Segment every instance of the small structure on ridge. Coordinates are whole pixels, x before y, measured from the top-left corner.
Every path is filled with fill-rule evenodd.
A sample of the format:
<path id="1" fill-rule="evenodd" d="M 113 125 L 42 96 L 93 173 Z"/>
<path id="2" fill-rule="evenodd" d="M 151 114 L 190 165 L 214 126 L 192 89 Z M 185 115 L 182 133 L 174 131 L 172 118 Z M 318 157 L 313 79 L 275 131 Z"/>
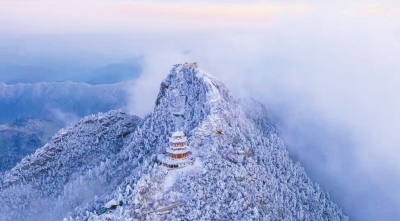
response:
<path id="1" fill-rule="evenodd" d="M 187 62 L 185 62 L 184 65 L 186 67 L 193 67 L 197 68 L 198 67 L 198 63 L 196 62 L 191 63 Z"/>
<path id="2" fill-rule="evenodd" d="M 177 168 L 181 168 L 189 165 L 193 165 L 194 161 L 195 161 L 195 157 L 193 157 L 190 151 L 190 147 L 187 144 L 188 141 L 183 131 L 177 131 L 172 134 L 172 135 L 170 139 L 170 146 L 166 148 L 166 150 L 164 154 L 159 154 L 157 158 L 159 162 L 160 162 L 165 166 L 170 169 Z"/>

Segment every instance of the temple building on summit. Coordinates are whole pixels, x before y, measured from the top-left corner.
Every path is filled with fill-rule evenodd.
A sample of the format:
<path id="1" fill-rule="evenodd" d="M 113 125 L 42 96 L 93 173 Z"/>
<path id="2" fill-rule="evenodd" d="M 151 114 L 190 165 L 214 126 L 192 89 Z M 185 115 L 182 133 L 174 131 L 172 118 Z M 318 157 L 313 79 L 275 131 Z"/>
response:
<path id="1" fill-rule="evenodd" d="M 189 146 L 188 145 L 188 140 L 183 131 L 185 130 L 185 112 L 186 102 L 187 98 L 184 92 L 183 84 L 179 84 L 174 90 L 174 93 L 170 99 L 171 113 L 174 123 L 174 131 L 169 139 L 169 143 L 165 150 L 163 154 L 158 154 L 157 159 L 158 162 L 170 169 L 186 167 L 186 166 L 193 165 L 195 158 L 192 154 Z M 190 63 L 186 62 L 183 64 L 179 64 L 175 67 L 182 65 L 187 68 L 197 68 L 197 62 Z"/>
<path id="2" fill-rule="evenodd" d="M 185 62 L 184 65 L 186 67 L 193 67 L 197 68 L 198 67 L 198 63 L 196 62 L 191 63 L 187 62 Z"/>
<path id="3" fill-rule="evenodd" d="M 167 147 L 165 152 L 163 153 L 165 154 L 159 154 L 158 157 L 158 161 L 168 168 L 181 168 L 189 165 L 193 165 L 195 159 L 192 155 L 190 151 L 190 147 L 187 144 L 188 141 L 183 131 L 177 131 L 172 134 L 172 135 L 170 139 L 170 143 L 169 147 Z"/>

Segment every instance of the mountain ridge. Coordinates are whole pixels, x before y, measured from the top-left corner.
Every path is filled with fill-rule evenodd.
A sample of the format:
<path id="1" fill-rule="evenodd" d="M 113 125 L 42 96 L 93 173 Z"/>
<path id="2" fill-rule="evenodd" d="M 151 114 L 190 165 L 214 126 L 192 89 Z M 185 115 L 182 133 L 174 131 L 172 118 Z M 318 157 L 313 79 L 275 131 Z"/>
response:
<path id="1" fill-rule="evenodd" d="M 21 83 L 10 85 L 0 82 L 0 106 L 2 107 L 0 111 L 0 123 L 7 123 L 21 115 L 28 114 L 35 118 L 50 118 L 63 121 L 65 125 L 76 122 L 80 118 L 92 114 L 100 112 L 105 112 L 111 109 L 118 109 L 123 108 L 126 103 L 129 96 L 128 88 L 134 83 L 129 81 L 113 84 L 89 85 L 91 84 L 68 81 L 64 82 L 56 82 L 26 83 Z"/>
<path id="2" fill-rule="evenodd" d="M 12 168 L 24 157 L 34 152 L 38 148 L 42 146 L 49 141 L 56 131 L 57 132 L 63 125 L 63 124 L 54 120 L 46 119 L 36 119 L 27 115 L 23 115 L 15 119 L 9 124 L 0 125 L 0 163 L 1 161 L 0 172 L 3 172 Z"/>
<path id="3" fill-rule="evenodd" d="M 87 171 L 78 176 L 75 182 L 66 184 L 68 190 L 58 196 L 57 204 L 51 209 L 57 218 L 67 217 L 67 211 L 72 211 L 70 220 L 231 220 L 348 220 L 337 205 L 330 201 L 329 196 L 308 178 L 304 170 L 299 163 L 293 163 L 286 150 L 283 142 L 277 135 L 273 125 L 269 120 L 264 106 L 253 100 L 234 100 L 231 94 L 224 84 L 211 75 L 192 66 L 176 64 L 161 84 L 154 110 L 140 121 L 135 130 L 124 138 L 120 151 L 113 157 L 94 166 L 90 171 L 102 171 L 102 175 Z M 177 111 L 184 115 L 184 130 L 196 159 L 195 165 L 179 170 L 170 171 L 156 162 L 156 155 L 166 149 L 169 137 L 177 128 L 172 115 Z M 103 194 L 77 200 L 77 188 L 88 190 L 93 180 L 109 180 L 109 187 Z M 110 200 L 122 201 L 123 205 L 106 214 L 98 215 L 94 212 Z M 173 208 L 167 213 L 156 213 L 161 208 L 168 208 L 172 205 L 180 205 Z M 6 174 L 3 184 L 9 182 L 13 176 Z M 82 201 L 88 203 L 83 206 Z M 11 184 L 8 189 L 13 188 Z"/>

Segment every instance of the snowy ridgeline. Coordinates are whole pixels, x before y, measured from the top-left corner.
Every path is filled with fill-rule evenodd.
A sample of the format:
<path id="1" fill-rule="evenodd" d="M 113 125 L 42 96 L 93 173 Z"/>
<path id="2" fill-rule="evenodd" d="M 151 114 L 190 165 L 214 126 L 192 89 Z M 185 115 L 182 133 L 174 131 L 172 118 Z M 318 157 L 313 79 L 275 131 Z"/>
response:
<path id="1" fill-rule="evenodd" d="M 255 100 L 245 100 L 235 101 L 226 87 L 219 81 L 210 75 L 193 67 L 175 65 L 171 72 L 162 83 L 154 111 L 139 122 L 137 118 L 128 116 L 118 112 L 111 112 L 104 115 L 88 117 L 76 125 L 58 133 L 50 143 L 25 159 L 3 177 L 0 201 L 6 207 L 0 208 L 4 220 L 47 220 L 97 220 L 348 220 L 338 207 L 330 201 L 329 196 L 308 178 L 301 166 L 292 162 L 282 142 L 277 135 L 273 126 L 269 120 L 265 108 Z M 188 137 L 192 152 L 197 158 L 194 165 L 177 170 L 168 170 L 156 162 L 157 154 L 162 153 L 168 144 L 168 139 L 175 128 L 172 115 L 177 111 L 184 114 L 185 133 Z M 100 215 L 96 215 L 110 199 L 123 204 Z M 99 121 L 113 117 L 122 119 L 106 125 Z M 41 196 L 39 203 L 36 196 Z"/>
<path id="2" fill-rule="evenodd" d="M 105 114 L 94 115 L 86 117 L 76 124 L 60 131 L 52 138 L 50 142 L 31 155 L 26 157 L 16 166 L 2 177 L 0 196 L 0 201 L 3 205 L 0 210 L 0 220 L 59 220 L 77 206 L 87 204 L 89 198 L 93 199 L 97 195 L 101 195 L 105 191 L 110 191 L 117 186 L 110 184 L 110 177 L 104 174 L 104 165 L 109 163 L 122 148 L 126 137 L 134 131 L 140 121 L 138 117 L 128 115 L 119 111 L 112 111 Z"/>

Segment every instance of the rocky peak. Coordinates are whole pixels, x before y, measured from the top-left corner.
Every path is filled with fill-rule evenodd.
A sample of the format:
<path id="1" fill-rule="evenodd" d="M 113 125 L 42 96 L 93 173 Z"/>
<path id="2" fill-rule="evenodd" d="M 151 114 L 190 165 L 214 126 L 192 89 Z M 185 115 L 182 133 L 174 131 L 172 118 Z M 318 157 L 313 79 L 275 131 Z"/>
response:
<path id="1" fill-rule="evenodd" d="M 81 123 L 84 127 L 78 125 L 60 133 L 55 137 L 60 139 L 58 157 L 65 159 L 62 171 L 46 170 L 45 172 L 56 176 L 46 176 L 39 183 L 48 187 L 40 188 L 29 185 L 19 185 L 19 181 L 28 178 L 39 180 L 23 167 L 32 164 L 37 157 L 50 157 L 45 148 L 31 157 L 23 160 L 12 172 L 7 179 L 13 186 L 7 187 L 8 192 L 0 192 L 0 203 L 7 206 L 11 196 L 23 196 L 26 201 L 33 200 L 35 195 L 48 196 L 46 212 L 58 218 L 72 211 L 70 220 L 267 220 L 331 220 L 340 221 L 348 219 L 321 188 L 310 180 L 299 163 L 295 163 L 291 160 L 283 142 L 278 136 L 269 120 L 264 106 L 253 100 L 235 101 L 224 84 L 211 75 L 198 69 L 194 65 L 176 64 L 161 84 L 154 111 L 145 117 L 129 135 L 120 137 L 129 118 L 122 117 L 122 122 L 105 126 L 101 116 L 94 118 L 85 118 Z M 176 130 L 175 117 L 182 118 L 184 130 L 196 160 L 194 164 L 179 170 L 168 170 L 157 162 L 157 154 L 161 153 L 168 144 L 171 133 Z M 85 156 L 86 149 L 101 151 L 94 137 L 109 137 L 112 142 L 101 142 L 103 148 L 115 150 L 108 158 L 91 158 L 91 168 L 76 170 L 76 164 L 67 162 L 74 161 L 76 156 Z M 41 211 L 34 206 L 29 207 L 24 203 L 2 208 L 19 208 L 23 211 Z M 81 133 L 86 130 L 91 132 L 93 136 L 77 136 L 65 143 L 64 136 Z M 108 201 L 123 202 L 112 209 L 104 208 Z M 51 189 L 56 184 L 60 192 L 49 194 L 43 190 Z M 118 113 L 110 112 L 107 118 L 119 117 Z M 18 214 L 13 218 L 25 218 L 30 214 L 25 212 L 25 216 Z M 77 150 L 81 155 L 71 155 L 70 149 Z M 47 168 L 40 165 L 36 167 L 39 172 Z M 95 122 L 101 123 L 94 126 L 85 127 Z M 32 188 L 36 191 L 34 196 L 30 195 Z M 58 178 L 64 182 L 52 182 Z M 87 149 L 75 148 L 84 145 Z M 64 177 L 69 177 L 68 183 Z"/>

